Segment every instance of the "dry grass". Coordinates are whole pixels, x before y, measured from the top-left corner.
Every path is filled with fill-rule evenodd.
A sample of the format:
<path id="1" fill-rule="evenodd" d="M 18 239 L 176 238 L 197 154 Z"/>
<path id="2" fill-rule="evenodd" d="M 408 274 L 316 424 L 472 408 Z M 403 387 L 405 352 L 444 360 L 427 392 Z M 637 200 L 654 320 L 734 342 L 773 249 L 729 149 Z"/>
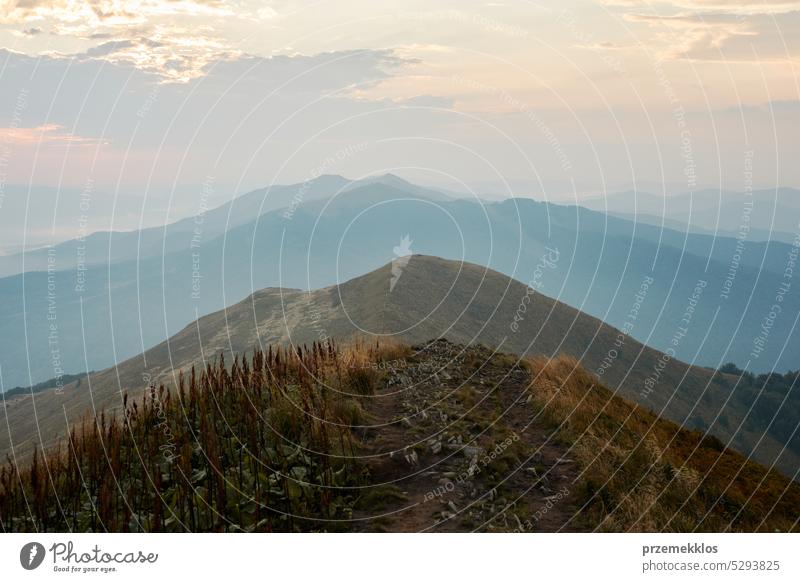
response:
<path id="1" fill-rule="evenodd" d="M 355 444 L 351 429 L 364 422 L 367 399 L 381 383 L 387 367 L 403 367 L 412 351 L 402 343 L 356 341 L 341 347 L 328 343 L 293 349 L 273 348 L 227 365 L 223 360 L 182 378 L 174 391 L 152 386 L 140 400 L 127 402 L 118 419 L 101 414 L 84 420 L 53 451 L 36 451 L 31 462 L 18 468 L 10 461 L 0 468 L 0 525 L 3 531 L 345 531 L 359 498 L 354 488 L 364 485 L 369 476 L 353 457 Z M 602 531 L 789 531 L 796 527 L 800 502 L 799 485 L 725 448 L 719 440 L 680 428 L 621 398 L 602 386 L 570 357 L 523 361 L 532 375 L 532 399 L 581 467 L 577 490 L 583 521 Z M 512 446 L 498 461 L 516 467 L 521 456 Z M 469 386 L 461 397 L 465 406 L 477 398 Z M 514 365 L 513 358 L 496 360 L 502 366 Z"/>
<path id="2" fill-rule="evenodd" d="M 603 531 L 787 531 L 796 530 L 800 506 L 800 487 L 775 471 L 767 472 L 765 468 L 724 447 L 720 441 L 696 431 L 682 430 L 674 423 L 660 419 L 651 412 L 617 396 L 601 385 L 572 358 L 563 356 L 555 359 L 533 358 L 529 363 L 534 379 L 531 389 L 535 401 L 558 432 L 559 437 L 573 447 L 573 454 L 583 470 L 581 491 L 585 517 Z"/>
<path id="3" fill-rule="evenodd" d="M 357 395 L 372 393 L 382 372 L 356 365 L 404 356 L 406 347 L 358 342 L 340 349 L 332 343 L 255 353 L 250 360 L 222 361 L 180 380 L 176 392 L 152 386 L 139 401 L 126 402 L 121 418 L 91 417 L 72 430 L 68 438 L 46 454 L 36 450 L 29 465 L 19 468 L 10 461 L 0 469 L 0 524 L 4 532 L 35 531 L 296 531 L 342 529 L 355 501 L 351 486 L 359 485 L 362 475 L 352 457 L 353 445 L 350 428 L 364 414 Z"/>

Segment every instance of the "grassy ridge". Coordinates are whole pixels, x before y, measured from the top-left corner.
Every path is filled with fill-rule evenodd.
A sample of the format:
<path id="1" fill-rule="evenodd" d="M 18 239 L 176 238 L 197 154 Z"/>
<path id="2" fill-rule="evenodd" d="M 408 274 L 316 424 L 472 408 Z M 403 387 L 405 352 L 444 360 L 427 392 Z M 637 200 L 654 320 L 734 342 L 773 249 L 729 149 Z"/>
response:
<path id="1" fill-rule="evenodd" d="M 583 509 L 599 530 L 609 531 L 797 531 L 800 517 L 800 487 L 775 470 L 768 471 L 762 466 L 729 449 L 718 439 L 698 431 L 687 430 L 613 394 L 569 356 L 552 359 L 538 358 L 530 361 L 533 382 L 531 391 L 535 400 L 558 433 L 559 438 L 571 446 L 582 469 L 581 485 Z"/>
<path id="2" fill-rule="evenodd" d="M 360 476 L 352 460 L 353 444 L 349 426 L 361 420 L 360 396 L 372 392 L 380 372 L 362 364 L 395 355 L 396 347 L 359 345 L 339 350 L 332 344 L 315 344 L 308 350 L 269 349 L 226 366 L 223 360 L 188 378 L 180 377 L 176 391 L 151 387 L 139 401 L 126 401 L 122 418 L 86 418 L 57 448 L 44 455 L 36 451 L 29 466 L 18 471 L 11 459 L 0 470 L 0 522 L 4 531 L 295 531 L 340 529 L 339 521 L 348 518 L 355 496 L 349 486 L 358 484 Z"/>
<path id="3" fill-rule="evenodd" d="M 414 361 L 410 347 L 393 343 L 361 344 L 340 348 L 330 342 L 300 349 L 270 349 L 226 364 L 223 360 L 179 378 L 174 390 L 153 386 L 138 400 L 125 401 L 121 415 L 85 418 L 57 447 L 44 453 L 37 449 L 28 465 L 17 467 L 11 458 L 0 469 L 0 525 L 4 532 L 175 531 L 348 531 L 354 529 L 353 512 L 370 518 L 381 513 L 380 477 L 370 471 L 364 454 L 366 439 L 396 438 L 396 451 L 420 436 L 400 421 L 360 430 L 376 419 L 373 395 L 394 395 L 384 363 Z M 551 473 L 574 458 L 570 489 L 579 510 L 564 517 L 601 531 L 796 531 L 800 508 L 800 486 L 725 447 L 718 439 L 685 429 L 613 394 L 570 357 L 531 359 L 521 372 L 515 356 L 493 356 L 494 375 L 483 375 L 479 384 L 464 387 L 465 406 L 474 407 L 476 386 L 517 402 L 519 391 L 530 390 L 537 425 L 499 407 L 498 415 L 479 419 L 487 446 L 506 437 L 513 426 L 525 424 L 526 445 L 553 435 L 559 449 Z M 507 498 L 528 494 L 537 477 L 515 470 Z M 468 379 L 487 365 L 473 347 L 456 372 Z M 435 385 L 423 383 L 406 394 L 411 409 L 424 400 Z M 427 373 L 403 366 L 396 369 L 408 388 Z M 493 467 L 504 482 L 512 467 L 503 456 Z M 397 473 L 402 454 L 384 460 L 386 469 Z M 502 395 L 496 378 L 519 378 L 509 384 Z"/>

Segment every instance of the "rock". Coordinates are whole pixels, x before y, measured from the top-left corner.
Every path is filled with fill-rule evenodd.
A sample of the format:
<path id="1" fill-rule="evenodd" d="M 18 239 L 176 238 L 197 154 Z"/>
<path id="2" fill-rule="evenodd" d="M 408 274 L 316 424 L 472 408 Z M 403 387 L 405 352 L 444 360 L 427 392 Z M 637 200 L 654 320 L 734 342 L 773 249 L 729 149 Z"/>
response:
<path id="1" fill-rule="evenodd" d="M 461 449 L 464 455 L 469 458 L 478 457 L 483 453 L 483 449 L 479 447 L 471 446 L 465 446 Z"/>

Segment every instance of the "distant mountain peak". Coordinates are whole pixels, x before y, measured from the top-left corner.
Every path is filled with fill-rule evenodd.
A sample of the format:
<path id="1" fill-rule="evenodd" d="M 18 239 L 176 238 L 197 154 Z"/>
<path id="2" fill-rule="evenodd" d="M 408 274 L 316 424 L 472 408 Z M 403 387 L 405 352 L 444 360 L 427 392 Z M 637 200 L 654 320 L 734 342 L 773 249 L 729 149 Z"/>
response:
<path id="1" fill-rule="evenodd" d="M 301 186 L 304 183 L 327 184 L 333 184 L 344 185 L 353 181 L 341 175 L 337 174 L 321 174 L 317 176 L 300 183 Z"/>
<path id="2" fill-rule="evenodd" d="M 365 185 L 378 183 L 395 187 L 404 188 L 417 188 L 418 186 L 407 180 L 393 173 L 384 173 L 382 174 L 376 174 L 360 179 L 352 181 L 354 185 Z"/>

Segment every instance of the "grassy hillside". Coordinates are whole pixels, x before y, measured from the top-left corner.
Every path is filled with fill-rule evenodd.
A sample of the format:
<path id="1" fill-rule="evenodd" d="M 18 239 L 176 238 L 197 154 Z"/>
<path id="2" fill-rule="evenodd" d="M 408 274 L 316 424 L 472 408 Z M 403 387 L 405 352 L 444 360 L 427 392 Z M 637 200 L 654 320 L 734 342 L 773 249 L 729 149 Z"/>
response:
<path id="1" fill-rule="evenodd" d="M 551 359 L 537 358 L 530 363 L 534 380 L 531 392 L 535 401 L 581 465 L 580 507 L 600 531 L 796 531 L 800 516 L 800 487 L 775 470 L 769 470 L 726 447 L 719 439 L 699 431 L 687 430 L 613 394 L 608 388 L 601 385 L 571 357 Z"/>
<path id="2" fill-rule="evenodd" d="M 667 418 L 691 428 L 707 428 L 714 435 L 765 464 L 773 463 L 792 476 L 800 466 L 800 441 L 782 439 L 784 433 L 767 431 L 749 411 L 753 399 L 731 390 L 739 377 L 688 365 L 645 346 L 605 323 L 544 295 L 511 278 L 476 265 L 417 255 L 408 260 L 390 291 L 392 264 L 342 284 L 310 292 L 288 289 L 265 289 L 224 310 L 204 317 L 161 344 L 113 368 L 91 376 L 81 387 L 67 386 L 61 395 L 46 392 L 7 403 L 5 411 L 11 430 L 0 433 L 0 452 L 8 451 L 11 438 L 20 455 L 26 455 L 41 436 L 46 447 L 64 430 L 65 413 L 72 423 L 93 407 L 120 410 L 123 389 L 135 396 L 150 383 L 176 385 L 177 373 L 224 354 L 228 359 L 268 344 L 307 344 L 332 338 L 341 341 L 365 333 L 417 343 L 440 336 L 459 343 L 481 343 L 526 356 L 569 354 L 612 389 Z M 644 390 L 649 381 L 653 389 Z"/>
<path id="3" fill-rule="evenodd" d="M 359 483 L 359 469 L 353 465 L 353 439 L 349 426 L 359 420 L 360 408 L 356 397 L 373 390 L 376 375 L 360 364 L 369 358 L 372 362 L 394 353 L 391 348 L 357 347 L 340 352 L 331 345 L 315 345 L 309 350 L 270 349 L 226 367 L 223 359 L 201 372 L 180 378 L 176 392 L 153 386 L 139 400 L 129 400 L 125 394 L 122 413 L 87 418 L 71 430 L 69 438 L 44 454 L 37 450 L 29 464 L 20 469 L 10 460 L 0 471 L 0 520 L 4 531 L 225 531 L 337 529 L 335 522 L 347 516 L 354 495 L 343 487 Z"/>
<path id="4" fill-rule="evenodd" d="M 328 200 L 314 200 L 301 185 L 284 191 L 291 205 L 258 215 L 260 203 L 278 199 L 258 193 L 236 199 L 231 219 L 249 217 L 247 222 L 221 232 L 229 213 L 224 207 L 205 214 L 199 235 L 179 224 L 169 226 L 167 240 L 161 228 L 140 240 L 137 232 L 112 237 L 112 250 L 101 240 L 92 256 L 103 262 L 119 250 L 132 259 L 91 266 L 91 256 L 85 273 L 71 268 L 78 254 L 74 249 L 46 249 L 55 273 L 39 272 L 0 279 L 0 363 L 6 385 L 28 385 L 54 376 L 49 343 L 50 309 L 57 311 L 61 367 L 68 373 L 109 367 L 160 343 L 199 317 L 222 309 L 258 290 L 274 286 L 315 289 L 343 282 L 377 269 L 393 258 L 393 249 L 405 234 L 413 239 L 412 251 L 484 265 L 526 283 L 537 276 L 542 292 L 622 329 L 644 280 L 652 280 L 645 301 L 639 302 L 631 335 L 659 350 L 675 349 L 676 358 L 715 368 L 725 361 L 747 362 L 754 345 L 751 331 L 759 329 L 769 312 L 789 259 L 790 245 L 746 242 L 740 253 L 735 239 L 703 237 L 643 225 L 584 209 L 518 199 L 482 205 L 465 200 L 431 202 L 428 192 L 393 181 L 365 184 Z M 800 299 L 790 292 L 784 299 L 783 316 L 776 319 L 761 357 L 752 359 L 751 370 L 759 372 L 797 368 L 792 354 L 800 353 L 800 336 L 792 333 L 792 314 L 800 313 Z M 700 279 L 708 283 L 692 317 L 690 330 L 675 346 L 672 341 L 694 289 Z M 537 268 L 548 247 L 560 251 L 555 268 Z M 733 258 L 737 261 L 735 284 L 728 281 Z M 59 301 L 48 303 L 48 290 L 54 289 Z"/>
<path id="5" fill-rule="evenodd" d="M 76 388 L 80 388 L 80 383 L 89 375 L 96 373 L 92 371 L 87 374 L 65 374 L 58 378 L 53 378 L 43 382 L 30 386 L 20 386 L 7 390 L 0 395 L 0 399 L 5 400 L 9 400 L 41 392 L 47 390 L 59 388 L 67 385 L 74 384 Z"/>
<path id="6" fill-rule="evenodd" d="M 797 529 L 800 486 L 725 448 L 715 439 L 676 427 L 599 386 L 571 357 L 526 361 L 479 346 L 463 346 L 442 340 L 412 348 L 397 343 L 357 344 L 341 349 L 330 343 L 289 350 L 272 347 L 226 365 L 222 360 L 179 379 L 176 391 L 152 387 L 136 401 L 125 396 L 122 413 L 87 418 L 56 447 L 17 467 L 11 459 L 0 470 L 0 525 L 4 531 L 766 531 Z"/>

